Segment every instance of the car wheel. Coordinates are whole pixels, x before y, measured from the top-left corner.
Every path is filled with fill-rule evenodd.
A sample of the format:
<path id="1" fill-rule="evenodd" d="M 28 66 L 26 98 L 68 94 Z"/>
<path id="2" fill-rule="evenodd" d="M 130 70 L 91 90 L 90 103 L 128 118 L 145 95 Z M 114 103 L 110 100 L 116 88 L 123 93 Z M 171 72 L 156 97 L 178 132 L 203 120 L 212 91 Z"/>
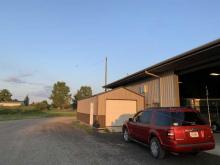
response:
<path id="1" fill-rule="evenodd" d="M 123 132 L 123 138 L 125 142 L 129 142 L 130 141 L 129 134 L 127 128 L 125 128 Z"/>
<path id="2" fill-rule="evenodd" d="M 156 137 L 155 137 L 151 139 L 150 142 L 150 151 L 152 156 L 157 159 L 162 159 L 164 158 L 166 153 L 164 149 L 163 150 L 159 141 Z"/>
<path id="3" fill-rule="evenodd" d="M 212 130 L 215 132 L 219 131 L 218 130 L 218 125 L 215 123 L 213 123 L 212 126 Z"/>

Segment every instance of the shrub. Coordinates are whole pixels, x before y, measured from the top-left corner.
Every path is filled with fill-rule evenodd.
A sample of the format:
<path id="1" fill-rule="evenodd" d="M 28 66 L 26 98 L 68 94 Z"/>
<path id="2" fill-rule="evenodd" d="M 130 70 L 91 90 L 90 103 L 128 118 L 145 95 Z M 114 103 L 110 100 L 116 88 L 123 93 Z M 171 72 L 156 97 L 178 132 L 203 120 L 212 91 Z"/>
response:
<path id="1" fill-rule="evenodd" d="M 21 106 L 19 107 L 0 107 L 0 115 L 4 115 L 17 114 L 21 114 L 34 113 L 40 111 L 34 106 Z"/>
<path id="2" fill-rule="evenodd" d="M 41 110 L 49 110 L 50 109 L 50 105 L 46 102 L 48 101 L 42 101 L 42 102 L 35 104 L 36 109 Z"/>

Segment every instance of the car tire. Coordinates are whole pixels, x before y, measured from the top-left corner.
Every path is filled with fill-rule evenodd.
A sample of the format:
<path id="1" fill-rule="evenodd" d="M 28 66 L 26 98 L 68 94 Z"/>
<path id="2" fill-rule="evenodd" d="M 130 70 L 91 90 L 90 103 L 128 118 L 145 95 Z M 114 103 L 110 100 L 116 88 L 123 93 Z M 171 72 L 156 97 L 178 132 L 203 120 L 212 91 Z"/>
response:
<path id="1" fill-rule="evenodd" d="M 125 142 L 130 142 L 130 137 L 129 136 L 128 129 L 126 127 L 123 131 L 123 138 Z"/>
<path id="2" fill-rule="evenodd" d="M 214 124 L 213 122 L 212 127 L 213 132 L 217 132 L 219 130 L 219 126 L 215 123 Z"/>
<path id="3" fill-rule="evenodd" d="M 159 138 L 153 137 L 150 141 L 150 151 L 152 156 L 156 159 L 163 159 L 165 157 L 166 153 L 167 152 L 163 149 L 162 148 L 159 140 L 157 139 Z"/>

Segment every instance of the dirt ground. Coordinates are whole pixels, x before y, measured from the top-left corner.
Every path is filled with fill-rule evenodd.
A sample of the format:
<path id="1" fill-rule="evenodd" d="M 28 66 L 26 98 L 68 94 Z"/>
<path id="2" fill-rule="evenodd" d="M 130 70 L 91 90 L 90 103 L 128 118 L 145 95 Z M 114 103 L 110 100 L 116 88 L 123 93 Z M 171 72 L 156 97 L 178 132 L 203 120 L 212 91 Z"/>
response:
<path id="1" fill-rule="evenodd" d="M 179 156 L 169 155 L 165 160 L 155 160 L 150 155 L 149 149 L 133 142 L 129 143 L 124 143 L 120 133 L 108 133 L 102 134 L 95 132 L 90 133 L 86 131 L 73 126 L 73 117 L 61 117 L 57 118 L 27 119 L 26 120 L 8 121 L 0 122 L 0 165 L 43 165 L 94 165 L 139 165 L 143 164 L 154 165 L 183 165 L 187 164 L 198 165 L 205 164 L 220 165 L 220 156 L 217 154 L 203 152 L 197 156 L 183 155 Z"/>

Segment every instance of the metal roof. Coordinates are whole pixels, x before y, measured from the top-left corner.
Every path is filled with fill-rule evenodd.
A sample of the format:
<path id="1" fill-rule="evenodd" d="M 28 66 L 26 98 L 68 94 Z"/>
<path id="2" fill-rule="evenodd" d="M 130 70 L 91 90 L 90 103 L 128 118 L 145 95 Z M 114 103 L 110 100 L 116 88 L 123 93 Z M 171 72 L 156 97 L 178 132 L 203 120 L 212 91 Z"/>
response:
<path id="1" fill-rule="evenodd" d="M 202 66 L 208 63 L 215 63 L 216 61 L 220 62 L 220 38 L 218 39 L 213 41 L 199 47 L 193 49 L 171 58 L 144 69 L 135 73 L 118 80 L 104 86 L 104 88 L 114 88 L 125 85 L 129 83 L 132 83 L 137 82 L 146 78 L 155 77 L 156 75 L 160 75 L 162 73 L 171 71 L 178 72 L 183 71 L 187 69 L 192 68 L 196 66 Z"/>
<path id="2" fill-rule="evenodd" d="M 140 94 L 128 89 L 123 87 L 118 87 L 120 88 L 117 88 L 103 92 L 98 93 L 91 96 L 90 97 L 78 100 L 79 101 L 88 99 L 102 95 L 112 92 L 116 91 L 117 90 L 123 89 L 138 96 L 143 97 L 144 97 L 144 96 Z"/>

